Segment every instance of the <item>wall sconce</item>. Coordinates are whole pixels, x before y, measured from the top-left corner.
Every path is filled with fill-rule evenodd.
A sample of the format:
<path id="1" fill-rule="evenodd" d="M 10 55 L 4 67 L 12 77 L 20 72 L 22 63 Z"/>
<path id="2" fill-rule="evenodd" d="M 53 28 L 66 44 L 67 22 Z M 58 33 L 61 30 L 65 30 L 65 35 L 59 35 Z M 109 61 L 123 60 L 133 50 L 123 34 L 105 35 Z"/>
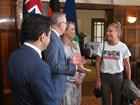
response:
<path id="1" fill-rule="evenodd" d="M 128 22 L 131 23 L 135 23 L 137 19 L 137 17 L 133 16 L 128 16 L 127 19 Z"/>

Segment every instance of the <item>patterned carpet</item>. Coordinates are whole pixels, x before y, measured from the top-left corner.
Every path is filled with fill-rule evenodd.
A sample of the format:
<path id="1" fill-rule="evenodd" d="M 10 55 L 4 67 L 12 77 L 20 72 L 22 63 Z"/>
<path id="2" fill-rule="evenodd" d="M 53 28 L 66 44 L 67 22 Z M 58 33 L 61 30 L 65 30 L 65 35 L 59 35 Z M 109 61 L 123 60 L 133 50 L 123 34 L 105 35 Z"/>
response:
<path id="1" fill-rule="evenodd" d="M 93 94 L 92 92 L 95 86 L 95 66 L 91 65 L 91 64 L 90 60 L 87 60 L 87 65 L 86 63 L 85 67 L 91 69 L 92 71 L 93 72 L 88 72 L 87 71 L 86 76 L 82 85 L 82 100 L 81 105 L 101 105 L 101 98 L 97 99 Z M 140 105 L 140 100 L 136 100 L 138 101 L 133 105 Z"/>

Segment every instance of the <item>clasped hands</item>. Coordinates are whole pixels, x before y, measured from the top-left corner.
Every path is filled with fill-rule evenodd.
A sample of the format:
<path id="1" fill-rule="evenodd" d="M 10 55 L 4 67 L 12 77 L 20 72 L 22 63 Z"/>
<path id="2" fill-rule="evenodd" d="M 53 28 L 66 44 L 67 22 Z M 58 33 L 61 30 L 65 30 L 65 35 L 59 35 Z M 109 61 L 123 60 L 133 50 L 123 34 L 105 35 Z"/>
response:
<path id="1" fill-rule="evenodd" d="M 77 65 L 79 73 L 80 72 L 85 72 L 86 71 L 84 67 L 84 65 L 86 62 L 85 58 L 83 57 L 85 56 L 75 55 L 72 57 L 71 56 L 70 63 Z"/>

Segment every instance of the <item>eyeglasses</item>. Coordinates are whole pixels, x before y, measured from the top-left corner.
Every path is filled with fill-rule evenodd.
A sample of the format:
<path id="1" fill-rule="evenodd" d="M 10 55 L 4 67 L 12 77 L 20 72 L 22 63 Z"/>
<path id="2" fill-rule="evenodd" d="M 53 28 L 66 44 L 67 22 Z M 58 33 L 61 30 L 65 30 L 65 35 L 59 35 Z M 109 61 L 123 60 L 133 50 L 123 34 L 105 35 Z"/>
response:
<path id="1" fill-rule="evenodd" d="M 63 24 L 67 25 L 67 22 L 61 22 L 59 23 L 65 23 Z"/>

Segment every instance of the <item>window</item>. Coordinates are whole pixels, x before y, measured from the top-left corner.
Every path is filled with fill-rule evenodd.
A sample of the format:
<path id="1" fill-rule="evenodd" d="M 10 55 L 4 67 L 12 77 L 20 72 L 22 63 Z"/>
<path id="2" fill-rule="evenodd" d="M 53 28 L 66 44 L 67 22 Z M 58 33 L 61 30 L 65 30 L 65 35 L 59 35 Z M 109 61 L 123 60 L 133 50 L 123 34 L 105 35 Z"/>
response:
<path id="1" fill-rule="evenodd" d="M 93 18 L 91 24 L 91 40 L 94 42 L 103 42 L 104 38 L 105 26 L 105 19 L 99 19 Z"/>

